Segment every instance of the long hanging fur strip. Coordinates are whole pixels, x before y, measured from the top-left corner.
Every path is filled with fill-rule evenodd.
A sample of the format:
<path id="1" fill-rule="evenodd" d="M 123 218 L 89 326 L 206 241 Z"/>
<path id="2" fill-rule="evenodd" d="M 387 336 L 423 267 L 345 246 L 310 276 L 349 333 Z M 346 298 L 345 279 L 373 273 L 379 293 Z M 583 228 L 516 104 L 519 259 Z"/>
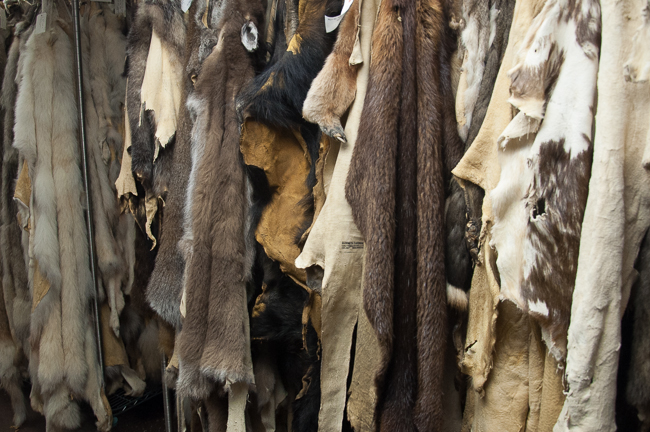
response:
<path id="1" fill-rule="evenodd" d="M 382 368 L 377 378 L 379 393 L 377 417 L 380 430 L 439 430 L 442 426 L 442 378 L 447 329 L 445 291 L 444 236 L 444 212 L 445 184 L 462 153 L 462 142 L 457 134 L 451 89 L 450 56 L 454 42 L 446 26 L 447 18 L 445 5 L 437 1 L 423 1 L 411 6 L 395 0 L 382 2 L 373 38 L 373 59 L 359 135 L 346 185 L 346 196 L 351 205 L 354 218 L 366 241 L 366 257 L 364 273 L 364 308 L 380 342 Z"/>
<path id="2" fill-rule="evenodd" d="M 98 419 L 98 429 L 105 430 L 110 427 L 107 411 L 100 394 L 99 376 L 95 368 L 95 345 L 89 314 L 89 303 L 94 293 L 90 274 L 87 238 L 81 201 L 82 189 L 77 140 L 77 111 L 74 96 L 74 74 L 72 68 L 72 48 L 69 38 L 61 26 L 68 26 L 64 22 L 55 20 L 53 28 L 42 34 L 32 34 L 26 44 L 25 59 L 16 107 L 15 146 L 27 160 L 30 168 L 33 189 L 34 235 L 33 256 L 50 286 L 49 290 L 35 308 L 31 324 L 32 363 L 30 367 L 38 395 L 32 398 L 32 404 L 43 411 L 50 426 L 61 428 L 76 428 L 80 422 L 77 404 L 71 396 L 89 401 Z"/>
<path id="3" fill-rule="evenodd" d="M 259 1 L 240 1 L 224 4 L 222 17 L 217 28 L 220 32 L 218 44 L 204 62 L 196 82 L 194 95 L 188 103 L 196 115 L 195 126 L 192 131 L 192 156 L 201 158 L 192 173 L 195 178 L 192 183 L 192 251 L 186 265 L 186 316 L 178 340 L 180 367 L 177 389 L 181 394 L 204 400 L 220 386 L 237 382 L 252 383 L 252 367 L 247 367 L 245 358 L 250 358 L 245 312 L 246 296 L 246 254 L 245 225 L 247 201 L 245 173 L 239 150 L 239 128 L 235 107 L 235 96 L 254 75 L 251 57 L 241 43 L 241 28 L 250 23 L 261 29 L 264 9 Z M 197 146 L 203 147 L 203 152 L 194 152 Z"/>

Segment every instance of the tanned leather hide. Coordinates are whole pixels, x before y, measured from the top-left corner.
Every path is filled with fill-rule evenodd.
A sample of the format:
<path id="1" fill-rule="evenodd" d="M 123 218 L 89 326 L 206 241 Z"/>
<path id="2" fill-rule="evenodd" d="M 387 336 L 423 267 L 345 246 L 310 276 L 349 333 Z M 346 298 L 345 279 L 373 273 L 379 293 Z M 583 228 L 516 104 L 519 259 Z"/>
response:
<path id="1" fill-rule="evenodd" d="M 576 273 L 582 221 L 591 171 L 592 131 L 600 38 L 600 4 L 596 1 L 577 3 L 561 1 L 549 1 L 534 21 L 519 51 L 515 67 L 510 70 L 511 94 L 509 102 L 520 110 L 499 138 L 501 177 L 498 185 L 491 193 L 495 218 L 491 244 L 497 250 L 502 296 L 513 301 L 541 324 L 543 337 L 556 359 L 560 361 L 566 356 L 566 340 Z"/>
<path id="2" fill-rule="evenodd" d="M 443 424 L 442 401 L 442 379 L 447 330 L 444 249 L 444 212 L 445 184 L 449 179 L 449 173 L 462 154 L 462 142 L 457 134 L 450 74 L 450 56 L 454 42 L 447 25 L 448 19 L 445 5 L 436 1 L 407 2 L 385 1 L 381 4 L 373 37 L 370 77 L 359 133 L 346 186 L 346 196 L 352 207 L 354 219 L 366 242 L 363 302 L 370 322 L 377 333 L 382 351 L 382 369 L 377 378 L 380 393 L 377 410 L 378 429 L 389 431 L 440 430 Z"/>

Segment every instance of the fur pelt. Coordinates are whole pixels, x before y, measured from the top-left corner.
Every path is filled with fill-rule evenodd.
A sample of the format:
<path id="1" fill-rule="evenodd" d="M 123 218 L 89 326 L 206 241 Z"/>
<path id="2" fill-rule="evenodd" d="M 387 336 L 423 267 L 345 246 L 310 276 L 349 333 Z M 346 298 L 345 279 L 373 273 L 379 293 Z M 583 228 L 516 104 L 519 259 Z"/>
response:
<path id="1" fill-rule="evenodd" d="M 145 184 L 145 189 L 155 189 L 155 194 L 162 194 L 166 189 L 167 171 L 158 168 L 154 174 L 154 125 L 151 113 L 145 113 L 141 117 L 141 89 L 144 78 L 152 31 L 156 32 L 167 49 L 173 51 L 178 59 L 184 58 L 185 36 L 185 25 L 180 3 L 170 0 L 148 0 L 138 4 L 128 38 L 128 86 L 127 101 L 132 138 L 131 154 L 132 158 L 132 169 L 135 177 Z M 159 186 L 153 183 L 162 179 L 155 179 L 155 174 L 159 172 L 166 177 Z M 165 152 L 161 152 L 161 160 L 157 161 L 157 165 L 165 165 L 166 159 Z"/>
<path id="2" fill-rule="evenodd" d="M 115 335 L 119 337 L 119 316 L 124 306 L 122 282 L 128 269 L 125 255 L 121 247 L 119 234 L 127 234 L 120 229 L 120 217 L 115 183 L 116 175 L 115 170 L 119 175 L 119 167 L 114 158 L 122 151 L 122 137 L 114 125 L 120 124 L 122 119 L 120 102 L 125 92 L 125 80 L 122 75 L 123 63 L 126 52 L 126 39 L 122 33 L 119 20 L 106 5 L 91 3 L 82 18 L 82 52 L 84 64 L 89 65 L 84 69 L 86 134 L 89 162 L 90 190 L 92 203 L 96 258 L 103 288 L 100 294 L 100 301 L 106 301 L 110 308 L 110 325 Z"/>
<path id="3" fill-rule="evenodd" d="M 20 346 L 28 352 L 29 318 L 31 305 L 27 282 L 27 276 L 21 243 L 21 231 L 16 221 L 17 208 L 13 198 L 16 178 L 18 173 L 18 152 L 12 147 L 13 139 L 14 107 L 17 91 L 16 79 L 20 44 L 24 35 L 25 25 L 19 25 L 16 29 L 9 53 L 3 79 L 1 104 L 4 116 L 3 157 L 2 163 L 1 216 L 2 220 L 1 237 L 2 269 L 3 275 L 2 284 L 7 305 L 7 315 L 12 332 Z"/>
<path id="4" fill-rule="evenodd" d="M 197 6 L 193 4 L 190 10 L 190 19 L 185 36 L 184 61 L 185 71 L 181 91 L 181 106 L 178 122 L 178 128 L 173 148 L 172 162 L 169 175 L 169 188 L 166 196 L 161 227 L 160 242 L 153 272 L 147 288 L 147 300 L 153 309 L 166 321 L 176 328 L 181 328 L 180 306 L 185 268 L 185 260 L 179 242 L 182 238 L 184 225 L 183 216 L 187 184 L 191 166 L 191 147 L 190 143 L 191 121 L 185 102 L 192 91 L 192 77 L 196 77 L 201 63 L 192 60 L 198 54 L 203 46 L 210 50 L 213 45 L 204 44 L 197 26 L 196 15 Z M 163 152 L 168 152 L 172 149 L 168 146 Z"/>
<path id="5" fill-rule="evenodd" d="M 501 176 L 499 183 L 491 193 L 495 222 L 493 227 L 491 244 L 498 252 L 497 264 L 501 281 L 501 295 L 511 300 L 540 323 L 544 339 L 554 357 L 561 362 L 566 354 L 566 341 L 571 311 L 572 294 L 576 277 L 582 220 L 587 199 L 593 149 L 592 132 L 600 42 L 600 4 L 596 1 L 583 2 L 579 6 L 570 1 L 556 0 L 547 2 L 529 30 L 518 54 L 516 66 L 509 71 L 511 96 L 508 102 L 521 110 L 498 139 Z"/>
<path id="6" fill-rule="evenodd" d="M 253 0 L 225 2 L 219 11 L 218 24 L 213 28 L 219 32 L 218 43 L 203 63 L 195 84 L 195 90 L 187 103 L 195 118 L 192 133 L 192 170 L 188 188 L 192 187 L 191 218 L 191 251 L 187 257 L 185 272 L 186 313 L 182 330 L 178 337 L 179 373 L 177 388 L 179 394 L 196 399 L 205 399 L 226 384 L 239 382 L 252 383 L 252 363 L 248 366 L 246 359 L 250 359 L 247 330 L 246 295 L 247 254 L 245 228 L 248 203 L 244 168 L 239 151 L 239 128 L 235 106 L 235 96 L 254 75 L 253 59 L 241 41 L 241 28 L 251 24 L 262 29 L 264 8 L 260 2 Z"/>
<path id="7" fill-rule="evenodd" d="M 25 48 L 15 114 L 14 145 L 27 161 L 32 181 L 32 216 L 33 244 L 31 257 L 36 268 L 30 273 L 42 275 L 49 285 L 49 290 L 33 309 L 30 332 L 31 353 L 30 370 L 33 384 L 32 405 L 45 414 L 49 428 L 76 428 L 80 422 L 79 409 L 75 398 L 88 401 L 96 414 L 98 430 L 110 429 L 108 409 L 101 397 L 100 376 L 97 366 L 93 326 L 90 317 L 90 302 L 94 294 L 89 265 L 87 236 L 81 199 L 83 188 L 81 178 L 79 148 L 77 140 L 77 111 L 75 99 L 72 44 L 66 32 L 71 29 L 64 19 L 58 19 L 54 9 L 52 28 L 41 34 L 31 34 Z"/>
<path id="8" fill-rule="evenodd" d="M 307 323 L 307 333 L 303 339 L 302 311 L 309 300 L 309 294 L 288 276 L 281 271 L 278 264 L 267 257 L 262 248 L 258 244 L 257 273 L 261 279 L 261 286 L 258 290 L 251 313 L 251 347 L 254 358 L 264 357 L 277 369 L 292 406 L 293 416 L 292 430 L 318 431 L 318 416 L 320 405 L 320 359 L 318 337 L 311 323 Z M 303 388 L 304 382 L 308 385 L 307 390 L 300 398 L 296 398 Z M 259 384 L 256 371 L 256 384 L 260 393 Z"/>
<path id="9" fill-rule="evenodd" d="M 630 367 L 627 371 L 626 396 L 627 402 L 634 406 L 638 412 L 638 416 L 642 423 L 642 431 L 650 431 L 650 344 L 647 339 L 647 335 L 650 330 L 650 230 L 645 236 L 639 254 L 637 265 L 639 276 L 632 290 L 632 295 L 629 303 L 633 313 L 633 318 Z"/>
<path id="10" fill-rule="evenodd" d="M 460 129 L 465 138 L 465 151 L 469 148 L 477 135 L 487 111 L 496 79 L 507 44 L 515 1 L 508 0 L 492 1 L 490 5 L 489 22 L 485 18 L 482 4 L 474 5 L 470 16 L 464 17 L 467 23 L 462 35 L 467 51 L 467 59 L 464 64 L 467 68 L 467 91 L 461 97 L 465 98 L 466 124 Z M 451 189 L 446 212 L 447 238 L 447 277 L 448 283 L 447 292 L 449 304 L 461 310 L 466 309 L 468 301 L 467 292 L 470 286 L 472 262 L 478 263 L 479 240 L 484 192 L 479 186 L 469 182 L 464 182 L 462 189 L 455 177 L 451 180 Z M 482 26 L 489 27 L 489 46 L 484 54 L 472 51 L 481 48 L 476 46 L 477 40 L 482 43 L 485 31 Z M 478 57 L 485 56 L 485 67 L 472 65 Z M 476 77 L 478 67 L 483 73 L 481 77 Z M 473 109 L 469 112 L 469 101 Z M 465 41 L 465 37 L 474 39 Z"/>
<path id="11" fill-rule="evenodd" d="M 360 59 L 353 64 L 351 57 L 359 31 L 359 2 L 353 3 L 340 25 L 339 35 L 333 49 L 321 71 L 312 83 L 303 105 L 303 117 L 308 121 L 319 125 L 322 132 L 329 136 L 346 143 L 345 133 L 341 122 L 341 118 L 354 100 L 356 92 L 356 77 L 360 64 Z"/>
<path id="12" fill-rule="evenodd" d="M 442 426 L 442 378 L 447 329 L 446 318 L 444 240 L 444 213 L 445 185 L 462 152 L 462 143 L 457 134 L 451 89 L 450 56 L 455 42 L 447 26 L 448 18 L 444 5 L 436 1 L 407 2 L 383 1 L 373 36 L 373 57 L 363 115 L 346 186 L 346 196 L 352 207 L 354 219 L 366 242 L 363 296 L 366 313 L 377 334 L 382 354 L 381 369 L 377 378 L 379 393 L 377 420 L 379 430 L 439 430 Z"/>

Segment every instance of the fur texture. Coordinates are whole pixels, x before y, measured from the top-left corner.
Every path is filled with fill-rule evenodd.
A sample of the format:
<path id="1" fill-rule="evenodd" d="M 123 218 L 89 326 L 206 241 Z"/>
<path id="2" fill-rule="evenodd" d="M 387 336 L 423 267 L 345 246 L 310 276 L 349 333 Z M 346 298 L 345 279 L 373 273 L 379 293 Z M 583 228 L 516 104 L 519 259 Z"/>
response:
<path id="1" fill-rule="evenodd" d="M 196 76 L 197 72 L 191 65 L 191 58 L 202 46 L 196 27 L 196 20 L 190 20 L 188 32 L 183 36 L 187 46 L 183 48 L 185 70 L 181 95 L 182 104 L 179 116 L 176 137 L 173 147 L 167 147 L 162 153 L 173 151 L 168 183 L 169 187 L 166 195 L 161 226 L 160 242 L 153 272 L 147 288 L 147 300 L 153 309 L 166 321 L 177 329 L 181 327 L 180 307 L 185 267 L 185 261 L 179 246 L 182 234 L 183 226 L 184 196 L 186 192 L 191 161 L 190 152 L 190 139 L 191 123 L 190 114 L 184 103 L 191 91 L 192 85 L 191 77 Z M 195 16 L 195 5 L 189 11 Z"/>
<path id="2" fill-rule="evenodd" d="M 340 25 L 339 34 L 332 52 L 328 57 L 323 68 L 313 81 L 305 100 L 302 113 L 305 120 L 319 125 L 322 132 L 329 136 L 346 143 L 345 133 L 341 122 L 341 118 L 354 100 L 356 92 L 356 76 L 361 63 L 351 64 L 351 58 L 359 30 L 359 4 L 357 0 L 349 9 Z"/>
<path id="3" fill-rule="evenodd" d="M 153 119 L 149 114 L 142 116 L 142 124 L 140 124 L 141 104 L 141 95 L 140 91 L 144 77 L 152 30 L 155 31 L 167 48 L 173 51 L 179 59 L 183 59 L 185 28 L 180 3 L 166 0 L 159 1 L 149 0 L 138 4 L 129 34 L 128 49 L 128 76 L 129 80 L 127 98 L 129 117 L 132 134 L 132 145 L 131 149 L 132 163 L 132 169 L 136 178 L 143 182 L 146 189 L 154 188 L 154 158 Z M 155 190 L 161 194 L 165 189 L 164 185 L 159 185 Z M 165 160 L 161 159 L 159 163 L 164 165 Z"/>
<path id="4" fill-rule="evenodd" d="M 385 0 L 381 5 L 373 37 L 373 58 L 362 120 L 346 186 L 346 196 L 351 205 L 354 218 L 366 242 L 364 278 L 364 308 L 380 342 L 382 368 L 377 379 L 379 390 L 377 419 L 379 430 L 439 430 L 442 426 L 442 368 L 447 335 L 445 290 L 444 233 L 444 214 L 445 182 L 449 181 L 449 173 L 462 154 L 462 143 L 457 135 L 451 86 L 450 57 L 454 42 L 447 25 L 448 18 L 443 3 L 424 1 L 413 4 Z"/>
<path id="5" fill-rule="evenodd" d="M 87 236 L 81 200 L 82 187 L 77 138 L 77 113 L 75 100 L 72 46 L 66 32 L 68 25 L 64 20 L 53 20 L 53 27 L 44 33 L 30 36 L 25 49 L 16 108 L 14 145 L 27 161 L 32 181 L 32 212 L 33 248 L 31 257 L 36 267 L 32 274 L 41 274 L 49 285 L 49 291 L 36 306 L 32 315 L 30 338 L 32 349 L 30 367 L 33 382 L 32 405 L 43 412 L 49 425 L 54 428 L 75 428 L 79 422 L 78 406 L 74 398 L 88 400 L 98 419 L 97 428 L 104 431 L 110 427 L 107 411 L 100 394 L 94 337 L 89 313 L 93 290 L 89 266 Z"/>
<path id="6" fill-rule="evenodd" d="M 248 321 L 244 307 L 246 303 L 246 252 L 245 227 L 247 200 L 245 173 L 239 150 L 239 128 L 235 107 L 235 97 L 245 83 L 254 77 L 253 61 L 241 42 L 241 28 L 251 22 L 260 29 L 264 13 L 262 4 L 256 1 L 239 1 L 224 4 L 216 29 L 219 33 L 218 43 L 203 63 L 192 98 L 200 100 L 202 104 L 193 104 L 196 126 L 192 131 L 192 156 L 199 156 L 194 151 L 197 146 L 203 146 L 204 150 L 192 175 L 194 179 L 188 184 L 193 186 L 191 209 L 192 247 L 187 261 L 185 287 L 187 312 L 178 341 L 180 366 L 177 390 L 180 394 L 197 399 L 205 399 L 226 383 L 253 381 L 252 366 L 248 369 L 245 359 L 250 357 L 245 325 Z"/>

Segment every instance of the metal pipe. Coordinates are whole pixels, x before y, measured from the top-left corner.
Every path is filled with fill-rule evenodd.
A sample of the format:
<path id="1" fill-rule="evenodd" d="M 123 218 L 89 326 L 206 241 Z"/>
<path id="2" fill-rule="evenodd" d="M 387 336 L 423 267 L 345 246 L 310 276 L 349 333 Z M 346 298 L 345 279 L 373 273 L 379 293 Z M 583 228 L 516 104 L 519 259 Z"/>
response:
<path id="1" fill-rule="evenodd" d="M 164 414 L 165 420 L 165 428 L 166 432 L 172 432 L 172 424 L 171 413 L 170 400 L 169 389 L 166 383 L 165 376 L 165 372 L 167 364 L 166 357 L 164 353 L 162 353 L 161 358 L 161 369 L 163 389 Z"/>
<path id="2" fill-rule="evenodd" d="M 101 335 L 99 307 L 98 303 L 99 291 L 97 278 L 92 205 L 90 197 L 88 157 L 85 123 L 84 98 L 82 63 L 81 38 L 81 34 L 79 12 L 79 0 L 72 0 L 72 14 L 74 31 L 75 55 L 78 104 L 79 136 L 82 148 L 83 176 L 85 190 L 86 206 L 86 219 L 89 243 L 90 266 L 95 292 L 93 307 L 97 347 L 98 364 L 101 371 L 101 386 L 103 389 L 104 373 L 104 365 L 102 349 L 102 339 Z"/>

